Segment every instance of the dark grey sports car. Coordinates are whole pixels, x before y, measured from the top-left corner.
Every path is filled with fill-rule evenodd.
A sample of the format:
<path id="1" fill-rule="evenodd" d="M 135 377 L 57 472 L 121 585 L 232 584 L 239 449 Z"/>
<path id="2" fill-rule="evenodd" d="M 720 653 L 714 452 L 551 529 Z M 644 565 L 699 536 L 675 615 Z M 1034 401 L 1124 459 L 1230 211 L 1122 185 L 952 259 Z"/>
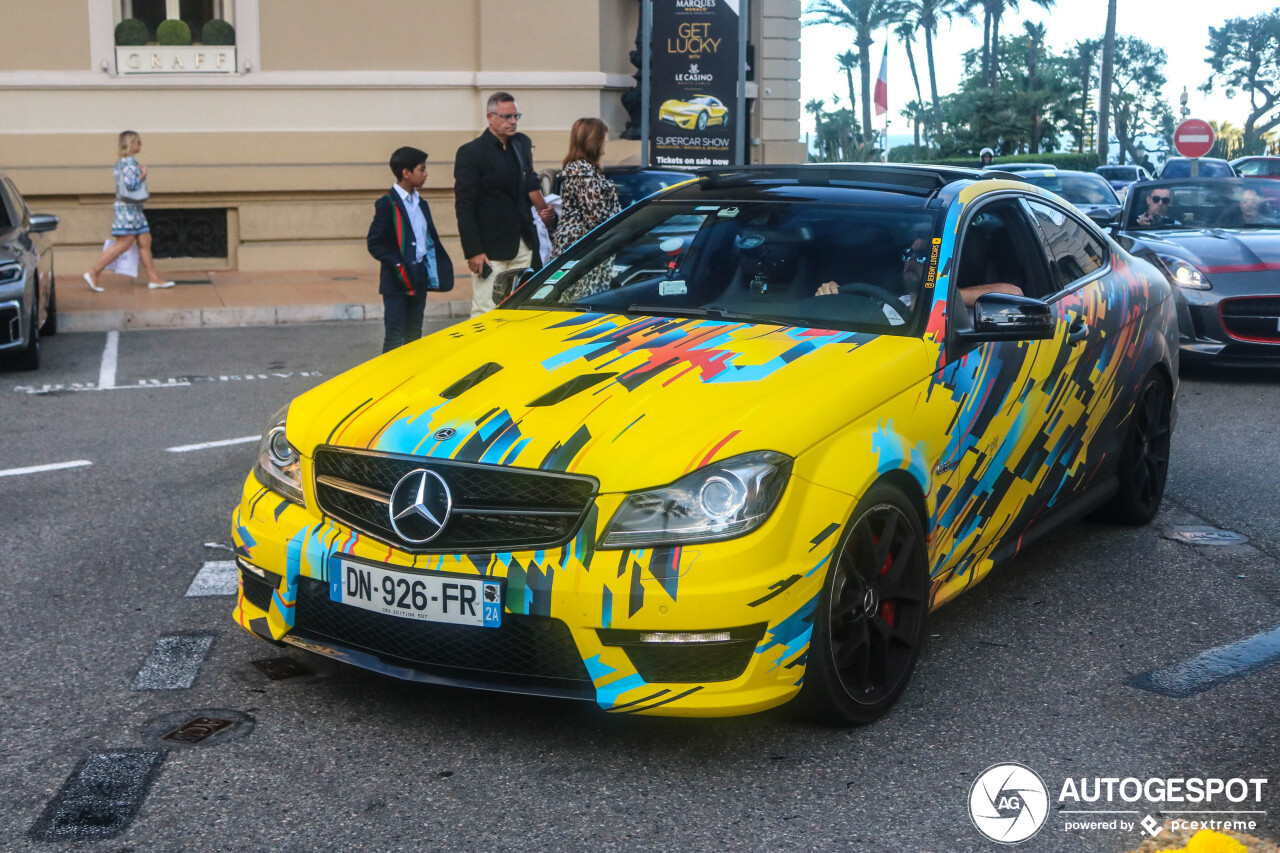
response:
<path id="1" fill-rule="evenodd" d="M 1255 178 L 1198 178 L 1145 182 L 1132 187 L 1115 236 L 1128 251 L 1159 266 L 1174 286 L 1178 310 L 1181 352 L 1183 360 L 1243 361 L 1280 360 L 1280 181 Z"/>
<path id="2" fill-rule="evenodd" d="M 40 336 L 55 334 L 57 325 L 53 269 L 53 252 L 45 232 L 54 230 L 58 224 L 57 216 L 31 213 L 14 184 L 0 173 L 0 367 L 12 366 L 24 370 L 35 370 L 39 365 Z"/>

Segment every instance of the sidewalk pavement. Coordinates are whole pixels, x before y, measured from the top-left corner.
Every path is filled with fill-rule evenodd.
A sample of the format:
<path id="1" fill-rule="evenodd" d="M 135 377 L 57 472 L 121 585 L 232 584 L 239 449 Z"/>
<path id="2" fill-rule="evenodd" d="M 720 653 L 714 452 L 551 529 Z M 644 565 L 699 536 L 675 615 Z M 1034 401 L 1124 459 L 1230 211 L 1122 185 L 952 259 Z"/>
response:
<path id="1" fill-rule="evenodd" d="M 383 309 L 378 290 L 378 269 L 357 271 L 335 270 L 298 272 L 166 271 L 178 283 L 169 289 L 148 289 L 144 279 L 131 279 L 105 272 L 98 282 L 107 289 L 102 293 L 93 292 L 80 276 L 59 275 L 57 279 L 58 326 L 60 331 L 77 332 L 170 328 L 194 328 L 374 320 L 382 319 Z M 429 295 L 425 312 L 428 318 L 466 318 L 470 312 L 471 287 L 469 277 L 458 277 L 453 292 Z"/>

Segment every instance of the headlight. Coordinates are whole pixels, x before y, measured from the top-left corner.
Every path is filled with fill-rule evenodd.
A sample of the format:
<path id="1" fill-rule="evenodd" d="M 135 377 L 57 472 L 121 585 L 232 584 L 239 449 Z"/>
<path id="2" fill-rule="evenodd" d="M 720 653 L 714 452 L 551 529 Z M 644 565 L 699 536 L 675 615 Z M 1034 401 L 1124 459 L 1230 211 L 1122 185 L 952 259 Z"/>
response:
<path id="1" fill-rule="evenodd" d="M 726 459 L 703 468 L 665 487 L 631 494 L 622 503 L 600 538 L 599 548 L 630 548 L 718 541 L 737 537 L 756 529 L 768 518 L 784 491 L 791 472 L 792 458 L 774 451 L 758 451 Z"/>
<path id="2" fill-rule="evenodd" d="M 21 266 L 17 264 L 0 265 L 0 284 L 6 284 L 21 280 L 23 276 L 23 271 Z"/>
<path id="3" fill-rule="evenodd" d="M 1167 278 L 1174 284 L 1188 289 L 1207 290 L 1212 288 L 1208 279 L 1193 265 L 1183 259 L 1168 255 L 1158 254 L 1156 256 L 1165 268 Z"/>
<path id="4" fill-rule="evenodd" d="M 305 505 L 300 474 L 300 454 L 285 438 L 285 428 L 288 406 L 286 405 L 272 417 L 269 427 L 260 440 L 257 461 L 254 468 L 254 475 L 263 486 L 299 505 Z"/>

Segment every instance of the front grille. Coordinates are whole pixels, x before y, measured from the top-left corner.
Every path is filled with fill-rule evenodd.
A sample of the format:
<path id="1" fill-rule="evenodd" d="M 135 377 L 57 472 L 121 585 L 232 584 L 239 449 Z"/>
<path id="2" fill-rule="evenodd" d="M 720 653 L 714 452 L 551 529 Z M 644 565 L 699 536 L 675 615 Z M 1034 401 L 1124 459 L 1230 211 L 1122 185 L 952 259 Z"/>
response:
<path id="1" fill-rule="evenodd" d="M 710 682 L 731 680 L 741 675 L 750 661 L 756 644 L 750 641 L 732 641 L 719 643 L 665 644 L 630 645 L 622 647 L 639 675 L 647 682 Z"/>
<path id="2" fill-rule="evenodd" d="M 336 520 L 412 553 L 451 553 L 552 548 L 565 544 L 574 536 L 596 493 L 597 482 L 591 477 L 403 455 L 392 455 L 324 446 L 317 449 L 314 459 L 316 496 L 321 509 Z M 453 501 L 451 516 L 443 531 L 426 546 L 415 546 L 402 540 L 390 525 L 387 498 L 401 478 L 415 469 L 427 469 L 441 476 L 448 485 Z"/>
<path id="3" fill-rule="evenodd" d="M 1280 297 L 1266 296 L 1264 297 L 1247 297 L 1224 299 L 1219 305 L 1223 327 L 1231 337 L 1247 341 L 1267 343 L 1273 342 L 1280 343 Z"/>
<path id="4" fill-rule="evenodd" d="M 371 653 L 387 663 L 453 679 L 515 685 L 536 682 L 543 687 L 561 687 L 594 696 L 593 685 L 566 623 L 554 618 L 504 614 L 502 627 L 490 628 L 419 621 L 377 613 L 330 600 L 327 583 L 300 576 L 292 635 L 320 642 L 329 641 L 348 648 Z"/>

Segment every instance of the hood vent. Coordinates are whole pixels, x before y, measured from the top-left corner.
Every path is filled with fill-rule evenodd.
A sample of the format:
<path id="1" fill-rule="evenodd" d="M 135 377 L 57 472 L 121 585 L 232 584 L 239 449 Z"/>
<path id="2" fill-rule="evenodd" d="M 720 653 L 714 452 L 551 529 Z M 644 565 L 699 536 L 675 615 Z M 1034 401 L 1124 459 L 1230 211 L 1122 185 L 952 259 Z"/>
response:
<path id="1" fill-rule="evenodd" d="M 452 399 L 460 395 L 503 369 L 502 365 L 490 362 L 479 367 L 456 382 L 439 394 L 446 399 Z"/>
<path id="2" fill-rule="evenodd" d="M 550 391 L 526 405 L 530 407 L 540 407 L 558 404 L 582 391 L 592 387 L 617 375 L 614 371 L 609 373 L 603 373 L 579 375 Z"/>

